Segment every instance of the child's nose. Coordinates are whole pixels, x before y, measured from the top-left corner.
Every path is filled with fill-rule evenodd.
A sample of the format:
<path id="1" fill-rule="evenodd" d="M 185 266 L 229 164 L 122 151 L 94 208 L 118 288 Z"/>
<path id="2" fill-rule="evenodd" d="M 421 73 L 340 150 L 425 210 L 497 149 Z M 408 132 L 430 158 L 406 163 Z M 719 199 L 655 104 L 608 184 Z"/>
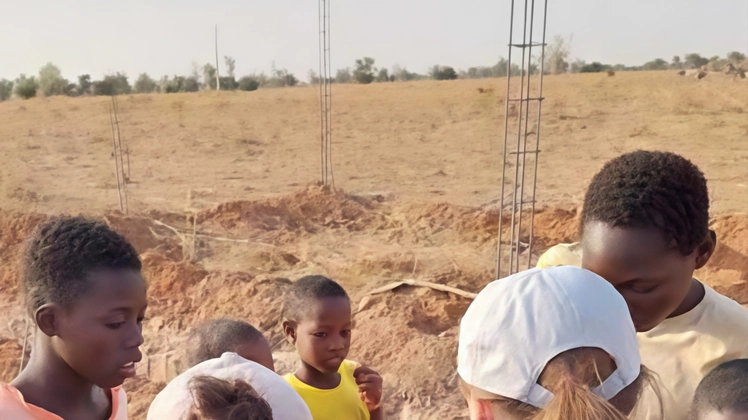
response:
<path id="1" fill-rule="evenodd" d="M 138 347 L 144 343 L 144 337 L 143 339 L 142 329 L 140 326 L 136 326 L 128 335 L 128 337 L 124 344 L 128 348 Z"/>

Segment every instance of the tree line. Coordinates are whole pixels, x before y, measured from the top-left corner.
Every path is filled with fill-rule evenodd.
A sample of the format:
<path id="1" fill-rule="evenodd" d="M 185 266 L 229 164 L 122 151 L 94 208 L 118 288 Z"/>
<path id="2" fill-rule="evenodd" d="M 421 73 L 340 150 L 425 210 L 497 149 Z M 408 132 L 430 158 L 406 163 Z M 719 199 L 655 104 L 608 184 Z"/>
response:
<path id="1" fill-rule="evenodd" d="M 142 72 L 131 85 L 126 74 L 118 73 L 107 75 L 100 80 L 92 80 L 89 74 L 79 75 L 76 82 L 63 78 L 60 68 L 50 62 L 41 68 L 38 75 L 21 75 L 14 80 L 0 79 L 0 102 L 9 99 L 14 94 L 23 100 L 39 96 L 53 96 L 112 95 L 136 93 L 164 93 L 193 92 L 216 89 L 218 84 L 221 90 L 253 91 L 262 88 L 295 86 L 301 83 L 297 77 L 285 69 L 272 69 L 269 75 L 263 73 L 246 75 L 237 79 L 235 73 L 236 60 L 226 55 L 224 59 L 227 76 L 217 77 L 218 73 L 215 66 L 209 63 L 202 66 L 194 64 L 191 74 L 184 76 L 164 76 L 157 80 Z M 506 59 L 500 58 L 494 65 L 474 67 L 458 71 L 450 66 L 435 65 L 430 68 L 427 74 L 420 74 L 408 71 L 406 67 L 396 65 L 391 69 L 376 67 L 376 60 L 370 57 L 355 60 L 354 66 L 339 69 L 329 81 L 333 83 L 352 83 L 365 84 L 400 81 L 474 79 L 513 76 L 521 75 L 521 68 L 514 62 L 510 67 Z M 611 65 L 598 62 L 588 63 L 582 60 L 570 61 L 571 38 L 556 37 L 546 48 L 542 69 L 545 74 L 582 73 L 613 71 L 642 71 L 701 68 L 707 65 L 717 71 L 729 63 L 739 64 L 746 60 L 746 56 L 739 52 L 730 52 L 724 59 L 718 56 L 706 58 L 694 53 L 673 57 L 669 62 L 661 58 L 650 61 L 640 66 Z M 542 66 L 536 54 L 530 61 L 528 71 L 532 74 L 537 74 Z M 309 84 L 319 84 L 320 76 L 311 69 L 307 75 Z"/>

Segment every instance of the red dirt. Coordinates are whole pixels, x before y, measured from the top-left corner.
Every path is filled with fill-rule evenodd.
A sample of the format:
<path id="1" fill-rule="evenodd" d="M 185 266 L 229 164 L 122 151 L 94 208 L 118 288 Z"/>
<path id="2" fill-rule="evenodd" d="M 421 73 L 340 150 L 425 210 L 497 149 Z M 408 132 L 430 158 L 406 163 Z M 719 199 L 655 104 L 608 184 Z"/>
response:
<path id="1" fill-rule="evenodd" d="M 279 369 L 291 369 L 293 349 L 285 342 L 280 326 L 283 295 L 291 279 L 310 273 L 324 273 L 340 281 L 352 295 L 356 325 L 350 357 L 379 369 L 385 380 L 387 417 L 414 420 L 438 418 L 464 419 L 464 405 L 458 392 L 455 374 L 457 323 L 470 302 L 466 299 L 428 289 L 401 288 L 381 295 L 364 297 L 364 293 L 395 279 L 420 278 L 476 292 L 492 279 L 498 214 L 493 207 L 474 208 L 444 204 L 418 204 L 357 197 L 315 186 L 291 195 L 267 200 L 226 203 L 198 214 L 198 233 L 238 239 L 253 238 L 248 244 L 199 238 L 197 261 L 186 261 L 182 240 L 174 232 L 154 222 L 156 218 L 177 228 L 188 241 L 192 231 L 191 218 L 173 214 L 144 214 L 127 216 L 107 212 L 104 219 L 131 241 L 141 254 L 149 289 L 149 320 L 144 329 L 146 358 L 139 368 L 139 378 L 126 383 L 132 419 L 143 419 L 152 398 L 172 376 L 184 369 L 184 350 L 190 328 L 207 319 L 225 316 L 246 320 L 259 328 L 276 347 Z M 22 335 L 18 326 L 22 315 L 15 262 L 24 239 L 46 215 L 0 212 L 0 288 L 2 292 L 0 325 L 10 324 L 8 330 L 0 330 L 0 380 L 9 381 L 17 372 Z M 719 235 L 719 245 L 708 267 L 698 276 L 719 291 L 748 303 L 748 214 L 719 217 L 712 225 Z M 575 209 L 539 208 L 535 228 L 537 253 L 556 243 L 576 240 L 579 213 Z"/>

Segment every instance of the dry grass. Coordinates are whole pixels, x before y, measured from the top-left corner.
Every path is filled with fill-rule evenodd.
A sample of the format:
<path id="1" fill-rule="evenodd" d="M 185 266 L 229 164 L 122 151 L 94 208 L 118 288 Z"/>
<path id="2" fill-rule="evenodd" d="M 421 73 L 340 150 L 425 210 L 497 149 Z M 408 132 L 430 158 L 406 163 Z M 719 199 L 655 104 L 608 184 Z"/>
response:
<path id="1" fill-rule="evenodd" d="M 130 146 L 132 163 L 131 210 L 166 209 L 181 211 L 186 205 L 204 207 L 228 200 L 257 198 L 289 193 L 318 178 L 318 97 L 314 87 L 240 92 L 128 96 L 120 98 L 123 137 Z M 744 211 L 748 206 L 748 84 L 716 73 L 701 81 L 676 76 L 673 72 L 619 73 L 613 78 L 600 74 L 547 77 L 542 128 L 539 199 L 547 204 L 580 199 L 587 181 L 607 158 L 639 148 L 671 150 L 691 158 L 707 173 L 717 213 Z M 334 157 L 336 184 L 351 192 L 395 194 L 401 198 L 420 200 L 444 200 L 473 206 L 497 198 L 505 80 L 487 80 L 334 86 Z M 0 102 L 0 196 L 5 208 L 47 211 L 98 211 L 116 206 L 107 98 L 60 98 Z M 194 190 L 192 203 L 184 202 L 188 189 Z"/>

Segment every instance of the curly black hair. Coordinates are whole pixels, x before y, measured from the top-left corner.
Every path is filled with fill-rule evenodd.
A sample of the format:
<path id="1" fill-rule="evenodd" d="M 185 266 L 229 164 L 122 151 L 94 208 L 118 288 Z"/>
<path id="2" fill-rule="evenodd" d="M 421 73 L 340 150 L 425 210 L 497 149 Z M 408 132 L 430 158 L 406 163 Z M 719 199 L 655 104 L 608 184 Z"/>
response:
<path id="1" fill-rule="evenodd" d="M 691 413 L 692 419 L 696 420 L 712 411 L 722 412 L 732 412 L 744 414 L 748 414 L 748 359 L 737 359 L 720 365 L 705 376 L 696 389 Z"/>
<path id="2" fill-rule="evenodd" d="M 49 219 L 37 227 L 27 240 L 23 251 L 21 284 L 25 295 L 27 308 L 32 315 L 40 307 L 48 303 L 55 303 L 69 307 L 78 297 L 87 292 L 90 285 L 88 275 L 93 271 L 101 269 L 132 270 L 140 271 L 142 267 L 141 262 L 135 249 L 126 239 L 102 222 L 81 217 L 57 216 Z"/>
<path id="3" fill-rule="evenodd" d="M 581 230 L 590 222 L 599 221 L 616 228 L 653 228 L 659 230 L 666 241 L 685 255 L 691 254 L 709 233 L 709 200 L 707 183 L 703 173 L 690 161 L 678 155 L 667 152 L 641 150 L 622 155 L 606 163 L 600 172 L 595 175 L 586 193 L 582 214 Z"/>
<path id="4" fill-rule="evenodd" d="M 293 283 L 284 300 L 284 317 L 289 320 L 300 321 L 306 313 L 306 311 L 314 302 L 325 298 L 338 297 L 349 298 L 344 288 L 334 281 L 324 276 L 318 275 L 312 275 L 303 277 Z"/>
<path id="5" fill-rule="evenodd" d="M 194 366 L 204 361 L 216 358 L 220 358 L 223 353 L 228 352 L 235 352 L 242 344 L 265 340 L 264 335 L 253 326 L 245 322 L 231 319 L 218 319 L 208 321 L 200 325 L 193 330 L 190 335 L 190 340 L 191 346 L 188 350 L 187 358 L 189 366 Z"/>
<path id="6" fill-rule="evenodd" d="M 263 399 L 251 385 L 240 379 L 225 380 L 209 376 L 197 376 L 188 381 L 193 402 L 193 406 L 187 416 L 187 420 L 273 420 L 272 410 L 268 402 Z"/>

